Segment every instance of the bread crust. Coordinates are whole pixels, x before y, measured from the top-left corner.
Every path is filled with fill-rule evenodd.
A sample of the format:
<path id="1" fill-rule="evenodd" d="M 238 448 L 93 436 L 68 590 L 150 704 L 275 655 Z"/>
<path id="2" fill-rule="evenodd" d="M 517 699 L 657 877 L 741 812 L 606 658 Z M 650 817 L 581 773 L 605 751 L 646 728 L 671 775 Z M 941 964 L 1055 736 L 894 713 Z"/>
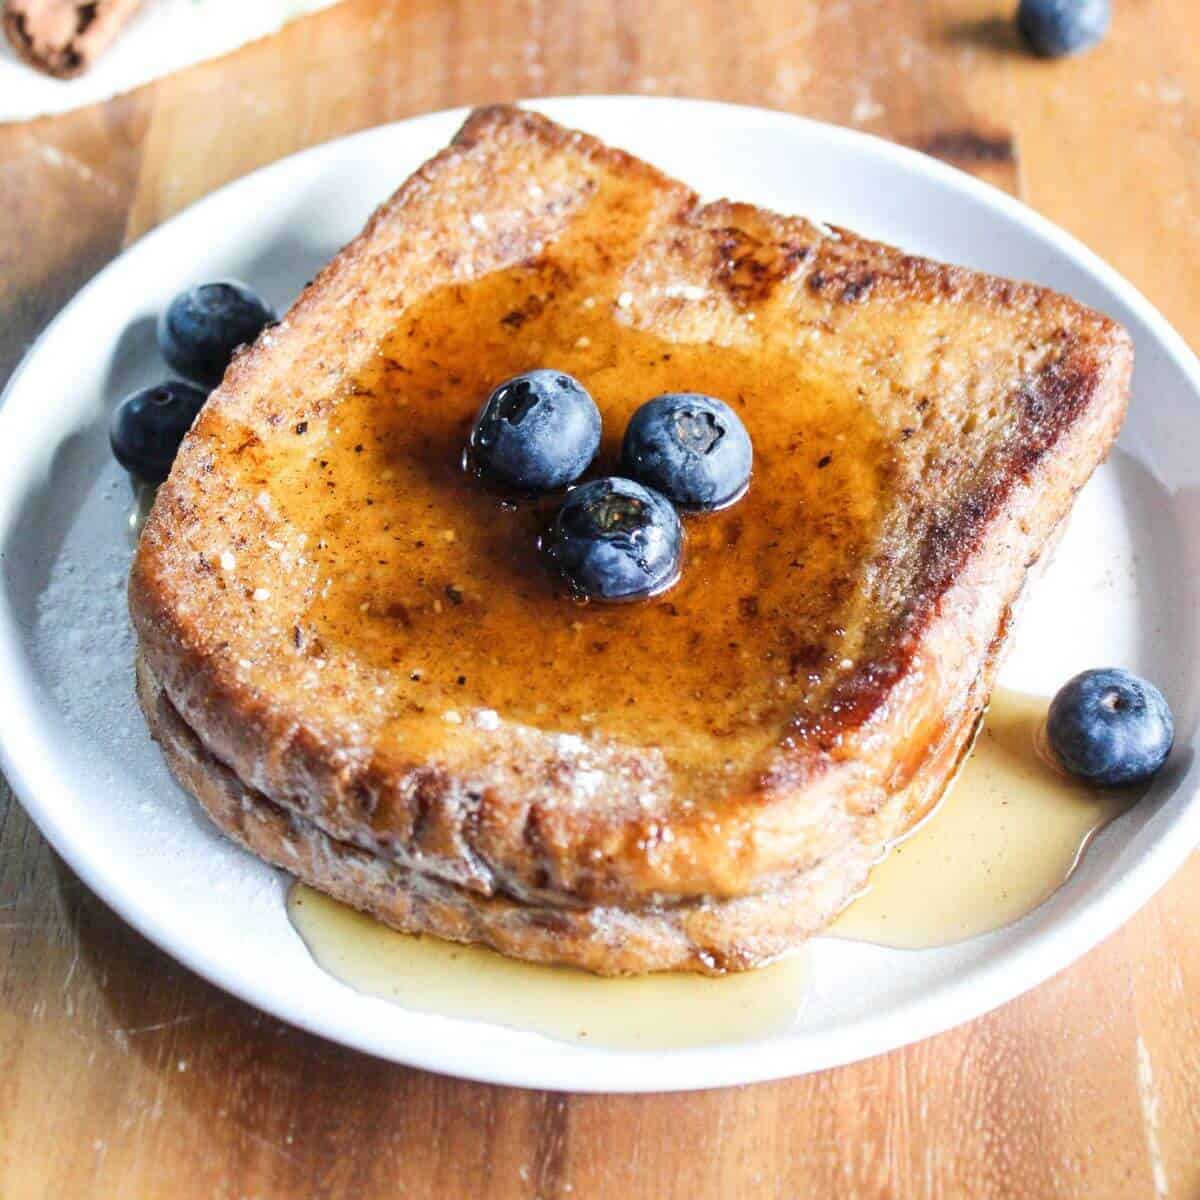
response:
<path id="1" fill-rule="evenodd" d="M 521 957 L 576 962 L 593 970 L 722 969 L 761 963 L 825 923 L 862 884 L 869 864 L 940 797 L 987 701 L 1013 608 L 1029 571 L 1116 434 L 1124 415 L 1133 355 L 1127 335 L 1110 320 L 1050 291 L 920 259 L 850 233 L 724 201 L 702 206 L 690 190 L 630 156 L 523 110 L 500 106 L 473 113 L 454 143 L 409 179 L 302 295 L 282 323 L 237 357 L 188 438 L 147 522 L 130 579 L 130 604 L 148 684 L 141 695 L 160 738 L 159 694 L 207 756 L 203 772 L 166 743 L 173 768 L 220 824 L 264 857 L 288 866 L 278 833 L 248 833 L 211 780 L 226 771 L 260 806 L 332 845 L 385 865 L 387 903 L 360 867 L 333 868 L 315 849 L 294 868 L 305 878 L 398 926 L 481 940 Z M 433 288 L 519 263 L 568 230 L 599 178 L 615 175 L 634 184 L 648 211 L 644 247 L 627 273 L 631 319 L 677 338 L 725 344 L 745 334 L 731 316 L 785 305 L 797 329 L 820 337 L 812 353 L 891 356 L 861 363 L 874 412 L 880 422 L 899 421 L 897 395 L 927 392 L 922 429 L 897 429 L 897 499 L 860 584 L 865 654 L 829 681 L 820 708 L 799 713 L 743 785 L 719 796 L 683 797 L 659 756 L 606 738 L 569 739 L 505 721 L 414 752 L 374 715 L 362 665 L 329 660 L 316 678 L 310 660 L 279 647 L 290 595 L 305 586 L 268 561 L 262 546 L 280 535 L 270 516 L 241 497 L 224 465 L 237 455 L 266 455 L 280 430 L 328 417 L 338 394 L 406 306 Z M 224 555 L 255 567 L 277 598 L 250 612 L 220 564 Z M 616 909 L 651 931 L 617 949 L 577 914 Z M 716 299 L 683 311 L 660 284 L 685 272 Z M 952 318 L 970 354 L 929 348 L 928 313 Z M 543 911 L 562 911 L 571 930 L 554 941 L 527 932 Z M 415 882 L 451 890 L 444 918 L 412 900 Z M 521 938 L 495 932 L 519 919 L 481 916 L 517 907 L 531 914 Z M 682 912 L 702 913 L 719 935 L 680 934 Z M 472 236 L 470 216 L 487 212 L 487 232 Z M 342 868 L 357 881 L 338 887 Z"/>
<path id="2" fill-rule="evenodd" d="M 877 851 L 870 839 L 847 840 L 825 860 L 758 893 L 726 900 L 699 899 L 677 904 L 631 908 L 517 901 L 499 893 L 487 897 L 327 835 L 317 824 L 247 788 L 232 771 L 214 758 L 180 717 L 140 656 L 137 665 L 137 695 L 150 729 L 176 779 L 198 800 L 209 817 L 226 835 L 254 855 L 400 931 L 484 945 L 509 956 L 540 964 L 573 966 L 611 977 L 673 970 L 713 975 L 763 966 L 789 952 L 826 925 L 864 885 Z M 970 739 L 949 739 L 910 790 L 938 789 L 954 772 L 943 760 L 970 745 Z"/>

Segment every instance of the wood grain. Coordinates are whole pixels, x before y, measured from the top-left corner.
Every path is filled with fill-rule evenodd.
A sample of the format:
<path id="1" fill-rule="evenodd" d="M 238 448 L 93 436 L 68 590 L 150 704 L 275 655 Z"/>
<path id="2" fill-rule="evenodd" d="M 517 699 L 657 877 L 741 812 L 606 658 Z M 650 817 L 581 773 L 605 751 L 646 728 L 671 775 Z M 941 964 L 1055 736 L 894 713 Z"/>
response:
<path id="1" fill-rule="evenodd" d="M 1139 916 L 1085 959 L 1029 995 L 962 1029 L 863 1064 L 781 1083 L 679 1096 L 611 1097 L 560 1096 L 464 1084 L 378 1062 L 304 1035 L 227 997 L 166 958 L 113 916 L 53 855 L 16 804 L 0 788 L 0 1198 L 48 1197 L 621 1197 L 1200 1197 L 1200 862 L 1195 858 Z M 1050 65 L 1024 55 L 1011 30 L 1009 0 L 698 0 L 647 5 L 628 0 L 500 0 L 488 6 L 437 0 L 360 1 L 296 24 L 278 36 L 110 103 L 49 121 L 0 127 L 0 378 L 64 301 L 125 243 L 220 184 L 292 151 L 355 129 L 439 107 L 546 94 L 603 91 L 702 96 L 773 106 L 865 129 L 922 147 L 1021 195 L 1125 271 L 1193 342 L 1200 340 L 1200 9 L 1190 0 L 1121 0 L 1108 44 L 1080 59 Z"/>

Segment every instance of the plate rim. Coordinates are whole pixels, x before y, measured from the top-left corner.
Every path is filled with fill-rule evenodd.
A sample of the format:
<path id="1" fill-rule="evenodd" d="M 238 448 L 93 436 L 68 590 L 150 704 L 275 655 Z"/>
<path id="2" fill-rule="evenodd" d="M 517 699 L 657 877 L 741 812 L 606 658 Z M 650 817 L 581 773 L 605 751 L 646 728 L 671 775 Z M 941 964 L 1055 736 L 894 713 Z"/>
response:
<path id="1" fill-rule="evenodd" d="M 860 1061 L 949 1030 L 994 1009 L 1065 969 L 1128 920 L 1180 867 L 1200 839 L 1200 805 L 1194 788 L 1177 827 L 1085 907 L 961 979 L 892 1011 L 886 1023 L 868 1018 L 790 1043 L 743 1043 L 676 1051 L 589 1049 L 587 1062 L 577 1054 L 538 1059 L 534 1070 L 522 1070 L 512 1054 L 481 1058 L 457 1052 L 451 1037 L 427 1045 L 414 1039 L 403 1049 L 327 1015 L 308 1011 L 302 1001 L 280 994 L 190 944 L 171 922 L 140 906 L 86 852 L 59 819 L 56 801 L 68 785 L 56 766 L 49 721 L 39 721 L 37 685 L 27 666 L 24 637 L 6 592 L 0 589 L 0 678 L 10 693 L 0 734 L 0 766 L 19 801 L 51 845 L 102 901 L 160 949 L 202 977 L 257 1008 L 309 1032 L 387 1060 L 479 1082 L 577 1092 L 667 1092 L 767 1081 Z M 616 94 L 543 98 L 515 102 L 565 123 L 586 125 L 589 110 L 647 106 L 688 110 L 691 127 L 702 117 L 777 127 L 782 138 L 791 130 L 858 148 L 966 196 L 1047 243 L 1123 301 L 1200 397 L 1200 362 L 1183 339 L 1141 292 L 1083 243 L 1008 194 L 921 152 L 864 132 L 762 107 L 706 100 Z M 472 109 L 462 106 L 389 122 L 309 146 L 230 181 L 188 205 L 126 246 L 65 304 L 21 358 L 0 395 L 0 438 L 17 447 L 39 425 L 9 403 L 29 368 L 74 309 L 172 232 L 178 221 L 269 174 L 305 173 L 311 161 L 349 143 L 381 137 L 397 129 L 456 127 Z M 29 480 L 21 474 L 12 482 L 0 478 L 0 532 L 6 533 Z"/>

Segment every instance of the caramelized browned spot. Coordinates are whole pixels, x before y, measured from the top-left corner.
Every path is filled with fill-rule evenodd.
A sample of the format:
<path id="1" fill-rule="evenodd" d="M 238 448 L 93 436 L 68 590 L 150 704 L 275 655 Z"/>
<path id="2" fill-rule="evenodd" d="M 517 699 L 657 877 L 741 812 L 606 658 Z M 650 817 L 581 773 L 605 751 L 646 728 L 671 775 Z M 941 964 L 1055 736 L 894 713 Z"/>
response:
<path id="1" fill-rule="evenodd" d="M 730 227 L 716 231 L 715 277 L 738 303 L 753 304 L 767 298 L 778 284 L 792 274 L 811 252 L 809 247 L 798 242 L 775 243 L 758 239 L 741 229 Z"/>

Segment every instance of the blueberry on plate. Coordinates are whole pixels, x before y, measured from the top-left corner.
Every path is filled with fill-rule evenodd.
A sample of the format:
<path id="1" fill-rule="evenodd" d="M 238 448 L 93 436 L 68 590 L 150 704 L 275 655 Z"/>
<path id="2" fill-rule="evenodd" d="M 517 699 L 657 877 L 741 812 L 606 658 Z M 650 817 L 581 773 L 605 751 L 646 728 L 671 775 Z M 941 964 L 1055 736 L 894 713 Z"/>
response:
<path id="1" fill-rule="evenodd" d="M 178 294 L 160 316 L 157 327 L 158 346 L 164 359 L 171 368 L 195 383 L 212 388 L 220 383 L 236 349 L 255 340 L 264 327 L 276 319 L 273 309 L 244 284 L 228 280 L 202 284 Z"/>
<path id="2" fill-rule="evenodd" d="M 591 463 L 600 443 L 601 417 L 595 402 L 579 381 L 564 372 L 542 369 L 522 373 L 497 386 L 478 414 L 469 442 L 470 460 L 480 475 L 511 487 L 532 492 L 556 490 L 576 480 Z"/>
<path id="3" fill-rule="evenodd" d="M 131 474 L 148 483 L 159 484 L 167 478 L 180 444 L 207 399 L 207 393 L 187 383 L 172 380 L 134 393 L 123 399 L 114 411 L 110 426 L 110 444 L 117 461 Z"/>
<path id="4" fill-rule="evenodd" d="M 749 484 L 753 455 L 750 438 L 738 415 L 724 402 L 702 394 L 677 393 L 658 396 L 640 407 L 630 421 L 622 446 L 622 467 L 627 475 L 657 490 L 684 508 L 704 510 L 722 507 L 737 499 Z"/>
<path id="5" fill-rule="evenodd" d="M 651 596 L 668 588 L 678 577 L 683 535 L 676 511 L 666 498 L 632 480 L 608 477 L 583 484 L 569 493 L 558 513 L 545 549 L 579 595 L 604 600 L 629 600 Z"/>
<path id="6" fill-rule="evenodd" d="M 1035 52 L 1044 57 L 1057 58 L 1077 53 L 1098 43 L 1107 35 L 1111 21 L 1111 0 L 1021 0 L 1017 18 L 1019 31 Z"/>
<path id="7" fill-rule="evenodd" d="M 1057 761 L 1066 771 L 1091 783 L 1105 786 L 1131 784 L 1147 780 L 1162 767 L 1172 747 L 1174 734 L 1172 713 L 1164 696 L 1153 684 L 1119 668 L 1088 670 L 1074 677 L 1058 692 L 1050 706 L 1046 729 L 1049 745 Z"/>

